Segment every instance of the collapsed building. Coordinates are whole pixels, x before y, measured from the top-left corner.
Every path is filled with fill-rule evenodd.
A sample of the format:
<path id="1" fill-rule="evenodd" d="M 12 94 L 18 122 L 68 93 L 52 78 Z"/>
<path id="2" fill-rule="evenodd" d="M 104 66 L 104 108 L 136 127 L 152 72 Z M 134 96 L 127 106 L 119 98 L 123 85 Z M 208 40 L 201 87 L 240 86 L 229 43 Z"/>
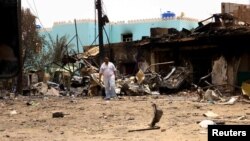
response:
<path id="1" fill-rule="evenodd" d="M 199 26 L 193 30 L 182 29 L 182 31 L 178 31 L 173 28 L 151 28 L 151 37 L 143 37 L 141 41 L 128 42 L 106 45 L 105 48 L 110 50 L 111 58 L 117 66 L 119 72 L 123 75 L 135 75 L 138 70 L 137 65 L 139 58 L 143 57 L 151 66 L 149 66 L 150 72 L 156 72 L 162 76 L 162 81 L 165 79 L 162 86 L 177 88 L 180 86 L 174 86 L 171 83 L 175 80 L 168 82 L 170 76 L 175 72 L 179 71 L 175 77 L 177 82 L 187 78 L 189 83 L 198 84 L 204 76 L 207 76 L 207 85 L 213 85 L 220 86 L 220 89 L 226 92 L 232 92 L 244 81 L 250 78 L 249 50 L 250 28 L 248 23 L 239 21 L 230 14 L 225 13 L 223 14 L 216 14 L 203 21 L 199 22 Z M 164 62 L 170 62 L 172 61 L 175 63 L 167 63 L 164 66 Z M 181 76 L 181 79 L 176 78 Z"/>
<path id="2" fill-rule="evenodd" d="M 238 21 L 238 19 L 229 14 L 223 14 L 216 14 L 198 23 L 198 27 L 192 30 L 188 30 L 184 28 L 180 31 L 174 28 L 164 28 L 160 27 L 150 28 L 151 36 L 144 36 L 141 40 L 109 44 L 104 47 L 109 52 L 111 61 L 115 63 L 119 73 L 119 78 L 117 81 L 119 89 L 117 93 L 126 92 L 127 88 L 131 90 L 136 94 L 151 94 L 155 91 L 161 91 L 157 94 L 162 94 L 161 90 L 180 90 L 187 87 L 194 86 L 214 87 L 221 92 L 230 94 L 239 88 L 242 82 L 250 79 L 249 48 L 250 30 L 249 23 Z M 70 56 L 74 61 L 72 62 L 68 59 L 65 63 L 75 63 L 75 61 L 81 61 L 83 68 L 79 68 L 84 79 L 74 80 L 77 77 L 71 76 L 71 83 L 77 87 L 78 83 L 87 82 L 78 86 L 84 86 L 84 95 L 99 95 L 100 87 L 104 87 L 99 83 L 98 76 L 98 46 L 93 47 L 86 47 L 85 53 Z M 141 69 L 138 64 L 147 64 Z"/>

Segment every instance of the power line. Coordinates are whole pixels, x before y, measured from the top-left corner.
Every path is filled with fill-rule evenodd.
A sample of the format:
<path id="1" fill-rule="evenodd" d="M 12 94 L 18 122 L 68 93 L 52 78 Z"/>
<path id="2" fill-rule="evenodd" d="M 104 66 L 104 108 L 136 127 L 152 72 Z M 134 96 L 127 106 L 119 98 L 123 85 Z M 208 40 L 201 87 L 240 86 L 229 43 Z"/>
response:
<path id="1" fill-rule="evenodd" d="M 103 1 L 104 0 L 100 1 L 102 2 L 102 11 L 104 15 L 107 15 L 107 11 L 106 6 Z"/>
<path id="2" fill-rule="evenodd" d="M 35 8 L 36 14 L 36 16 L 42 26 L 43 26 L 43 25 L 39 17 L 39 16 L 36 6 L 35 1 L 33 0 L 33 4 Z M 28 1 L 29 0 L 27 0 L 27 1 Z"/>
<path id="3" fill-rule="evenodd" d="M 31 10 L 35 15 L 36 17 L 37 14 L 29 2 L 29 0 L 27 0 L 28 6 L 29 4 L 29 9 L 31 9 Z"/>
<path id="4" fill-rule="evenodd" d="M 33 0 L 33 4 L 35 8 L 36 16 L 39 22 L 42 26 L 45 32 L 50 36 L 52 36 L 50 34 L 46 29 L 45 27 L 44 29 L 44 26 L 38 14 L 38 10 L 37 10 L 35 1 Z M 26 0 L 28 1 L 29 1 L 30 0 Z M 31 8 L 33 9 L 32 6 Z M 30 2 L 28 2 L 28 3 L 29 3 Z"/>
<path id="5" fill-rule="evenodd" d="M 83 44 L 81 40 L 79 38 L 80 44 L 83 48 Z"/>
<path id="6" fill-rule="evenodd" d="M 110 44 L 109 36 L 108 35 L 105 27 L 103 27 L 103 29 L 105 33 L 109 46 Z"/>
<path id="7" fill-rule="evenodd" d="M 35 1 L 33 0 L 33 2 L 37 16 L 39 17 L 36 6 Z"/>

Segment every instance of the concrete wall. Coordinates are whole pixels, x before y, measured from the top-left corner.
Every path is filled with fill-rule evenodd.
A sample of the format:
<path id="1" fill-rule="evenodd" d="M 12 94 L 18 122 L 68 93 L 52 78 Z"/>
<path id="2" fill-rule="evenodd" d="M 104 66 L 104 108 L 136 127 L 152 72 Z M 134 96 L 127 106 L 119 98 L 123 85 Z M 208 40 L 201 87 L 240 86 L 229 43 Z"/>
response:
<path id="1" fill-rule="evenodd" d="M 197 27 L 197 22 L 196 22 L 189 20 L 181 20 L 177 19 L 167 20 L 156 19 L 155 21 L 149 21 L 145 20 L 145 21 L 132 22 L 121 24 L 112 24 L 105 27 L 107 29 L 110 36 L 110 39 L 111 43 L 115 43 L 122 42 L 122 40 L 121 35 L 125 33 L 132 33 L 133 35 L 133 41 L 140 40 L 141 40 L 142 36 L 150 36 L 150 28 L 160 27 L 163 28 L 175 28 L 180 31 L 183 28 L 191 29 Z"/>
<path id="2" fill-rule="evenodd" d="M 189 29 L 196 28 L 198 25 L 198 21 L 193 19 L 187 18 L 178 19 L 174 18 L 175 19 L 148 19 L 128 21 L 127 23 L 123 22 L 110 23 L 105 25 L 105 30 L 107 34 L 107 37 L 104 31 L 103 35 L 104 33 L 104 44 L 108 44 L 108 38 L 110 43 L 117 43 L 122 42 L 122 34 L 131 33 L 132 33 L 133 37 L 133 41 L 140 40 L 144 36 L 150 36 L 150 28 L 158 27 L 165 28 L 175 28 L 180 31 L 183 28 Z M 79 44 L 80 52 L 82 52 L 84 47 L 84 46 L 88 46 L 92 44 L 94 42 L 94 45 L 98 44 L 98 38 L 95 43 L 94 41 L 98 33 L 98 27 L 93 20 L 77 20 L 77 25 L 79 40 Z M 49 34 L 55 39 L 57 35 L 60 37 L 66 35 L 67 35 L 68 39 L 68 41 L 74 37 L 76 33 L 75 32 L 75 26 L 73 22 L 56 22 L 51 29 L 45 31 L 44 29 L 40 31 L 41 34 L 46 36 L 48 40 L 48 34 Z M 75 50 L 76 48 L 76 38 L 74 38 L 71 43 L 75 45 Z"/>
<path id="3" fill-rule="evenodd" d="M 74 23 L 58 23 L 51 27 L 53 28 L 46 31 L 42 30 L 41 29 L 41 34 L 46 36 L 46 39 L 49 39 L 48 36 L 49 33 L 51 35 L 53 39 L 56 39 L 57 35 L 60 37 L 64 36 L 65 34 L 67 37 L 69 42 L 72 38 L 73 39 L 71 42 L 75 47 L 76 50 L 77 48 L 77 42 L 76 37 L 74 37 L 76 34 L 75 26 Z M 84 51 L 83 50 L 82 46 L 87 45 L 91 45 L 95 38 L 95 25 L 93 22 L 89 21 L 90 22 L 82 22 L 79 24 L 77 24 L 78 40 L 80 52 Z"/>

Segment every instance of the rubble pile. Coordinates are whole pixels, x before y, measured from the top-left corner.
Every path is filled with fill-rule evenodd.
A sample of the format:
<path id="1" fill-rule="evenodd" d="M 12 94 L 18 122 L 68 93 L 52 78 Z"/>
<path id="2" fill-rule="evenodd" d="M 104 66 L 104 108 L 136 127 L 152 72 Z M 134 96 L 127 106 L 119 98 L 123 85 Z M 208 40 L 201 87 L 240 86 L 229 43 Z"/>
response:
<path id="1" fill-rule="evenodd" d="M 199 95 L 199 101 L 204 102 L 217 103 L 232 104 L 239 99 L 235 97 L 228 99 L 224 97 L 228 90 L 232 91 L 236 88 L 239 88 L 244 96 L 249 99 L 250 89 L 248 83 L 243 83 L 242 87 L 228 86 L 236 80 L 228 78 L 229 73 L 236 76 L 236 72 L 231 67 L 239 68 L 239 59 L 233 59 L 238 65 L 232 66 L 233 62 L 229 63 L 227 58 L 222 56 L 217 60 L 212 60 L 213 66 L 211 66 L 212 73 L 207 76 L 200 79 L 203 83 L 203 84 L 198 83 L 193 80 L 197 73 L 201 73 L 199 69 L 194 70 L 196 64 L 190 61 L 191 59 L 184 59 L 177 55 L 179 52 L 177 47 L 181 46 L 188 47 L 194 44 L 203 42 L 206 44 L 222 39 L 216 43 L 221 44 L 221 42 L 225 40 L 217 37 L 231 37 L 250 33 L 249 27 L 248 23 L 240 23 L 235 18 L 228 14 L 215 14 L 210 17 L 198 23 L 199 25 L 197 28 L 191 31 L 184 29 L 181 32 L 171 28 L 168 29 L 152 29 L 152 36 L 149 38 L 142 39 L 139 43 L 141 47 L 148 47 L 144 40 L 146 40 L 152 44 L 150 45 L 163 45 L 164 47 L 169 45 L 169 49 L 174 55 L 173 61 L 163 62 L 151 61 L 158 63 L 153 63 L 149 66 L 145 58 L 139 55 L 139 49 L 137 53 L 138 57 L 142 57 L 145 64 L 143 68 L 138 68 L 137 72 L 130 74 L 123 73 L 116 76 L 116 90 L 117 95 L 124 96 L 161 95 L 160 94 L 176 93 L 185 89 L 194 90 L 192 93 Z M 35 72 L 26 72 L 24 77 L 25 83 L 23 89 L 24 95 L 41 95 L 64 96 L 92 96 L 103 95 L 103 90 L 104 86 L 102 80 L 99 81 L 98 66 L 95 60 L 99 52 L 99 48 L 96 46 L 85 50 L 83 54 L 76 54 L 72 56 L 64 55 L 64 58 L 60 64 L 64 64 L 50 73 L 44 73 L 41 75 Z M 153 69 L 151 69 L 152 66 L 157 67 L 163 64 L 167 66 L 157 72 Z M 118 57 L 134 60 L 123 54 L 122 56 L 117 53 L 114 58 Z M 123 62 L 120 60 L 116 60 L 117 68 Z M 215 22 L 206 22 L 211 19 Z M 185 48 L 184 50 L 193 50 L 191 49 Z M 158 37 L 158 32 L 162 33 Z M 198 41 L 196 42 L 187 42 L 189 41 Z M 170 47 L 176 47 L 176 50 Z M 140 64 L 138 59 L 136 63 Z M 69 68 L 73 65 L 73 69 Z M 206 79 L 212 77 L 208 80 Z"/>

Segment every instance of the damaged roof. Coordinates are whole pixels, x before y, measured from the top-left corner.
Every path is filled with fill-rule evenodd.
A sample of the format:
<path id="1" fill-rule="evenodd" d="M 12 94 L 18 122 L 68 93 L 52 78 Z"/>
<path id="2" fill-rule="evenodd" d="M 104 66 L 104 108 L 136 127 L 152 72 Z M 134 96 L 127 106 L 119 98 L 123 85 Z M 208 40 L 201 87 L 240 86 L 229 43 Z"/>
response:
<path id="1" fill-rule="evenodd" d="M 250 38 L 250 28 L 249 24 L 245 22 L 239 21 L 234 17 L 231 15 L 227 13 L 222 13 L 224 14 L 215 14 L 212 16 L 204 20 L 199 22 L 199 26 L 196 28 L 192 30 L 182 29 L 182 31 L 178 31 L 175 29 L 167 29 L 167 31 L 163 31 L 164 34 L 161 33 L 160 36 L 155 36 L 155 35 L 148 38 L 146 38 L 140 41 L 139 45 L 143 46 L 147 46 L 151 44 L 162 46 L 160 45 L 164 44 L 164 47 L 169 46 L 167 47 L 182 46 L 180 47 L 188 46 L 205 45 L 203 44 L 210 45 L 217 45 L 215 46 L 222 44 L 235 45 L 241 43 L 247 43 Z M 208 20 L 212 20 L 209 23 Z M 164 29 L 159 29 L 162 30 Z"/>

